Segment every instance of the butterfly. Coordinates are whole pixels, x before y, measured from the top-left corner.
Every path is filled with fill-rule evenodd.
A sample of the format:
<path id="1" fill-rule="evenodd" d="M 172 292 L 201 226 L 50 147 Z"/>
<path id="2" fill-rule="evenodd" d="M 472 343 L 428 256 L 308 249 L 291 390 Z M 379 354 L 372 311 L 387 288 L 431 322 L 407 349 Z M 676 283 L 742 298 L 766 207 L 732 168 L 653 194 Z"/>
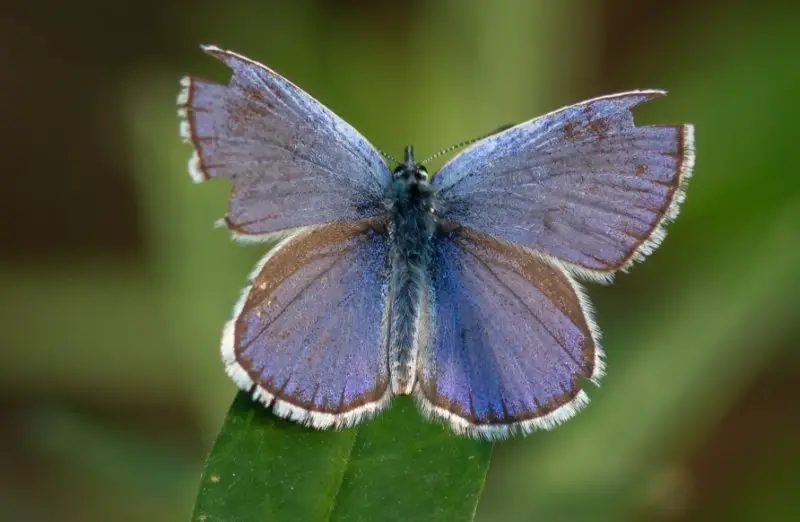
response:
<path id="1" fill-rule="evenodd" d="M 224 224 L 239 241 L 277 243 L 256 266 L 222 334 L 221 349 L 226 371 L 236 384 L 279 416 L 319 429 L 352 426 L 384 410 L 395 395 L 413 395 L 424 416 L 445 422 L 458 434 L 485 439 L 498 439 L 553 427 L 570 418 L 589 402 L 581 379 L 598 383 L 605 368 L 591 304 L 577 279 L 603 283 L 651 253 L 664 239 L 664 225 L 677 216 L 694 163 L 693 127 L 689 124 L 635 126 L 631 109 L 667 93 L 657 90 L 637 90 L 591 99 L 502 130 L 465 147 L 431 177 L 410 146 L 394 168 L 358 131 L 290 81 L 262 64 L 211 45 L 202 50 L 224 63 L 233 73 L 227 85 L 185 76 L 178 99 L 181 136 L 195 148 L 188 167 L 194 182 L 227 177 L 233 184 Z"/>

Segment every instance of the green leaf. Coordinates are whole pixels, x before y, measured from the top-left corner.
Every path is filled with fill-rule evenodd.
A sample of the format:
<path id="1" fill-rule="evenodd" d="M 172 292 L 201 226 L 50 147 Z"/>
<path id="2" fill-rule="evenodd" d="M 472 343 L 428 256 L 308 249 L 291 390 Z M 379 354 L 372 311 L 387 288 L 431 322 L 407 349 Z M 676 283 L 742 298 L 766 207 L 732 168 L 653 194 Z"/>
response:
<path id="1" fill-rule="evenodd" d="M 458 437 L 439 424 L 423 422 L 412 400 L 405 397 L 396 399 L 384 414 L 357 427 L 339 431 L 317 431 L 276 417 L 241 391 L 234 400 L 219 436 L 206 463 L 192 521 L 200 522 L 269 521 L 440 521 L 455 522 L 472 520 L 484 484 L 492 449 L 492 444 Z"/>

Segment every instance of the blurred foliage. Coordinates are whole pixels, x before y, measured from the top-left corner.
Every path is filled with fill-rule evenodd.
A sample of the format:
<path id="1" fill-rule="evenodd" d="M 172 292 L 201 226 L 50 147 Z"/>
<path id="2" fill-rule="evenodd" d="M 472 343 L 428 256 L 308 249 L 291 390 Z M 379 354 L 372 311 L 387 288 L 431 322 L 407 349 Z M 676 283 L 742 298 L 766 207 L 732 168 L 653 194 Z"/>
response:
<path id="1" fill-rule="evenodd" d="M 608 375 L 585 411 L 557 430 L 497 445 L 477 517 L 481 520 L 615 521 L 620 520 L 799 520 L 800 506 L 794 499 L 800 466 L 800 415 L 789 385 L 800 376 L 798 290 L 800 286 L 800 178 L 797 174 L 795 128 L 800 117 L 797 19 L 800 11 L 794 3 L 578 1 L 438 1 L 383 7 L 367 2 L 198 2 L 190 15 L 181 3 L 135 4 L 129 15 L 144 24 L 146 6 L 170 32 L 139 55 L 129 51 L 115 90 L 98 100 L 103 118 L 71 118 L 95 140 L 74 150 L 88 158 L 75 169 L 99 170 L 98 149 L 109 149 L 133 179 L 126 193 L 135 198 L 141 239 L 128 258 L 98 255 L 89 250 L 19 264 L 11 251 L 0 268 L 2 305 L 0 375 L 6 419 L 0 435 L 0 520 L 186 520 L 190 514 L 203 461 L 221 425 L 235 388 L 223 373 L 217 347 L 221 327 L 262 247 L 238 247 L 211 225 L 226 209 L 226 184 L 194 186 L 185 173 L 187 149 L 179 144 L 174 106 L 178 78 L 189 71 L 222 80 L 225 70 L 198 50 L 197 43 L 215 43 L 271 65 L 328 105 L 382 149 L 397 153 L 409 142 L 422 154 L 591 96 L 632 88 L 665 87 L 671 95 L 638 110 L 637 119 L 650 122 L 693 122 L 696 126 L 698 160 L 683 211 L 660 250 L 610 287 L 589 285 L 608 358 Z M 40 167 L 49 159 L 30 154 L 23 172 L 44 188 L 72 171 Z M 54 193 L 53 199 L 89 197 L 112 202 L 114 194 L 76 183 L 69 193 Z M 58 23 L 0 25 L 3 34 L 54 30 Z M 123 225 L 112 204 L 86 221 Z M 22 143 L 23 116 L 7 126 L 6 144 Z M 74 71 L 90 71 L 88 51 L 71 55 Z M 28 211 L 38 199 L 24 195 L 5 204 Z M 43 230 L 17 227 L 40 242 L 48 240 Z M 36 148 L 63 135 L 36 134 Z M 66 115 L 73 105 L 65 99 L 58 109 Z M 104 47 L 86 37 L 86 50 Z"/>

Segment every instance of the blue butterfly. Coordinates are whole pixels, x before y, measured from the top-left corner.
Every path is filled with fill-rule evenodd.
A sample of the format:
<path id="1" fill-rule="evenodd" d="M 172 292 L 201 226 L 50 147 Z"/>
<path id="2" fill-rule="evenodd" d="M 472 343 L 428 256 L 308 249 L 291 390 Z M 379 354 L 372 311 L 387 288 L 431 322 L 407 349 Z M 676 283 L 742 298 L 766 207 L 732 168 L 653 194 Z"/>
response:
<path id="1" fill-rule="evenodd" d="M 188 169 L 195 182 L 227 177 L 234 185 L 224 223 L 238 240 L 258 242 L 280 240 L 256 267 L 223 333 L 221 350 L 226 370 L 235 383 L 281 416 L 319 429 L 354 425 L 386 408 L 394 395 L 413 395 L 425 416 L 445 421 L 458 434 L 491 440 L 553 427 L 568 419 L 589 402 L 580 378 L 598 382 L 603 374 L 603 354 L 590 303 L 576 278 L 604 283 L 653 251 L 664 238 L 664 225 L 676 217 L 694 164 L 693 126 L 634 126 L 631 108 L 666 93 L 658 90 L 631 91 L 597 98 L 569 106 L 478 140 L 444 165 L 432 179 L 408 146 L 403 160 L 393 170 L 359 132 L 298 87 L 264 65 L 211 45 L 202 48 L 234 71 L 228 86 L 186 76 L 178 100 L 182 137 L 195 147 Z"/>

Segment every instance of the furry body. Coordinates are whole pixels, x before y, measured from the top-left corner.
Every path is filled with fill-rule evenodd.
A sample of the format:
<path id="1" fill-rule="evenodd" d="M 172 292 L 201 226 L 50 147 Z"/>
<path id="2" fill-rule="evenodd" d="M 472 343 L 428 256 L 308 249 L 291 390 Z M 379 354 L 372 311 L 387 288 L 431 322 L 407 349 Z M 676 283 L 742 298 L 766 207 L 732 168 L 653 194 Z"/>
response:
<path id="1" fill-rule="evenodd" d="M 426 332 L 418 332 L 427 328 L 430 305 L 431 277 L 435 253 L 436 219 L 434 215 L 434 189 L 428 184 L 426 171 L 414 162 L 413 154 L 407 149 L 406 161 L 395 170 L 395 178 L 386 193 L 387 203 L 390 208 L 391 216 L 387 229 L 390 245 L 391 280 L 390 285 L 390 329 L 389 333 L 392 389 L 395 394 L 410 394 L 414 387 L 419 340 L 427 338 Z"/>

